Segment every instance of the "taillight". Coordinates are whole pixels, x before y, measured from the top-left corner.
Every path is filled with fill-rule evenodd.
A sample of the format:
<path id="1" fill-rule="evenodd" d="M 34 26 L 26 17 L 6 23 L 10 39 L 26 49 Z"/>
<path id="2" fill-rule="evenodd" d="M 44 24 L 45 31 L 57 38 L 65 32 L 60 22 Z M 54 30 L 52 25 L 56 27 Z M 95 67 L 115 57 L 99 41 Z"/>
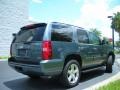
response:
<path id="1" fill-rule="evenodd" d="M 51 41 L 43 41 L 42 46 L 42 59 L 47 60 L 51 59 L 52 57 L 52 46 Z"/>

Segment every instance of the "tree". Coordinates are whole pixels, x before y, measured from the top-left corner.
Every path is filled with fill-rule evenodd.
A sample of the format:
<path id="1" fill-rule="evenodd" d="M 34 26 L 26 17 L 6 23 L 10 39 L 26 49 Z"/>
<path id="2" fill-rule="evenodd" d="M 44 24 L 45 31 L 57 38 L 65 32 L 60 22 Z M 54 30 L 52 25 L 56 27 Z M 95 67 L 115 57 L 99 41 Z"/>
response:
<path id="1" fill-rule="evenodd" d="M 116 53 L 120 53 L 120 41 L 116 41 L 115 45 L 116 47 Z"/>
<path id="2" fill-rule="evenodd" d="M 120 41 L 116 41 L 115 45 L 116 43 L 116 47 L 119 47 L 120 49 Z"/>
<path id="3" fill-rule="evenodd" d="M 90 29 L 92 33 L 93 31 L 97 36 L 101 37 L 101 33 L 102 35 L 101 31 L 100 31 L 95 28 L 92 28 Z"/>
<path id="4" fill-rule="evenodd" d="M 119 33 L 119 42 L 120 40 L 120 12 L 117 12 L 117 14 L 116 12 L 112 18 L 111 28 L 115 30 L 115 31 Z"/>

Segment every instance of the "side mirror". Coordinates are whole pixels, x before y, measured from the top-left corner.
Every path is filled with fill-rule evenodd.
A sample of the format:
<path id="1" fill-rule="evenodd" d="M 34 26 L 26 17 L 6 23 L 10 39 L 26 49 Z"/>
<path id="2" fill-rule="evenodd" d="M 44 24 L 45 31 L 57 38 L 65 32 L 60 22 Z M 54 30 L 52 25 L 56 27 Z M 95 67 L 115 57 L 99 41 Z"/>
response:
<path id="1" fill-rule="evenodd" d="M 108 40 L 107 42 L 104 38 L 101 42 L 102 45 L 108 44 Z"/>
<path id="2" fill-rule="evenodd" d="M 17 37 L 15 36 L 18 34 L 14 33 L 12 35 L 13 37 Z"/>

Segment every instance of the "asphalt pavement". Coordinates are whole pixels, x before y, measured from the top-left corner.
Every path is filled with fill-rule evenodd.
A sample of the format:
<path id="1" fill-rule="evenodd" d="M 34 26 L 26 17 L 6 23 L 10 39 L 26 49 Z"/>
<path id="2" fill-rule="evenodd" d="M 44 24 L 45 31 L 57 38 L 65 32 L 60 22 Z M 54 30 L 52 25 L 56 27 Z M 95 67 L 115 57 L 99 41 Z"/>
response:
<path id="1" fill-rule="evenodd" d="M 111 77 L 112 77 L 118 73 L 120 69 L 117 68 L 119 67 L 115 64 L 114 63 L 113 69 L 113 73 L 109 74 L 111 73 L 105 73 L 105 68 L 103 67 L 91 71 L 83 72 L 82 75 L 79 85 L 75 86 L 77 87 L 69 88 L 70 89 L 66 88 L 65 88 L 58 83 L 58 81 L 45 79 L 31 79 L 25 75 L 23 75 L 15 71 L 9 67 L 7 61 L 0 61 L 0 90 L 82 90 L 92 86 L 93 85 L 94 85 L 103 81 Z"/>

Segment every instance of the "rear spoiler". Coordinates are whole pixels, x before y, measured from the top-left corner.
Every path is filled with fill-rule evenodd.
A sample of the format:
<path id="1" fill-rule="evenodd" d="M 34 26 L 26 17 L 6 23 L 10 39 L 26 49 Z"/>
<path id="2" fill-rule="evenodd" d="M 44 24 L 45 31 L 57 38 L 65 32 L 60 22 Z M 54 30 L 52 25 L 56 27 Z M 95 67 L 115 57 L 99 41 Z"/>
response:
<path id="1" fill-rule="evenodd" d="M 42 26 L 46 26 L 48 24 L 44 23 L 36 23 L 38 24 L 33 24 L 27 25 L 21 28 L 21 30 L 24 30 L 36 28 Z"/>

